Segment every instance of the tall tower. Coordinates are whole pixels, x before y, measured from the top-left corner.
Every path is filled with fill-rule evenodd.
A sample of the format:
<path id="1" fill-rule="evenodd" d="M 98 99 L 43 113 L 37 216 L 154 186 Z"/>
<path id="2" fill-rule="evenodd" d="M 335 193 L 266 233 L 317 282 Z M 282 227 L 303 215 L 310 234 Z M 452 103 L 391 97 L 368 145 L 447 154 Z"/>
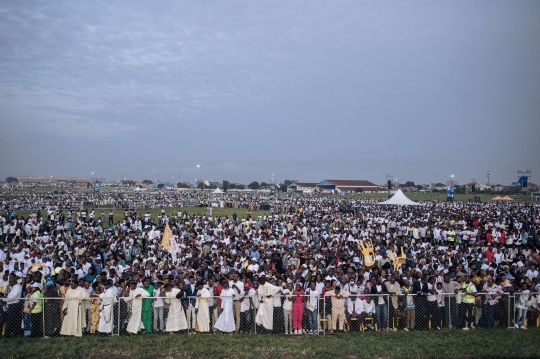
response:
<path id="1" fill-rule="evenodd" d="M 490 171 L 487 171 L 487 186 L 490 186 Z"/>

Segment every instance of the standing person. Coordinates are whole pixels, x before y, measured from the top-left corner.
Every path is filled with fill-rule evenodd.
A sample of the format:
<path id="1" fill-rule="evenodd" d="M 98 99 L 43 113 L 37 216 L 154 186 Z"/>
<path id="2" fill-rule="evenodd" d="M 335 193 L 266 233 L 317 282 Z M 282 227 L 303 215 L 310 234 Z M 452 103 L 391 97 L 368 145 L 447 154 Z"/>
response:
<path id="1" fill-rule="evenodd" d="M 35 283 L 31 284 L 32 292 L 29 299 L 32 323 L 31 336 L 36 338 L 43 337 L 43 300 L 43 294 L 41 288 L 41 284 Z"/>
<path id="2" fill-rule="evenodd" d="M 241 305 L 242 297 L 244 293 L 244 283 L 239 279 L 239 275 L 236 271 L 233 275 L 232 281 L 229 281 L 229 287 L 235 291 L 235 298 L 233 304 L 234 315 L 236 324 L 236 331 L 238 332 L 240 328 L 240 321 Z"/>
<path id="3" fill-rule="evenodd" d="M 9 281 L 9 285 L 11 289 L 7 297 L 4 301 L 7 305 L 5 338 L 16 337 L 23 337 L 23 332 L 21 328 L 21 323 L 23 307 L 23 301 L 21 300 L 23 287 L 17 283 L 15 277 L 10 276 Z"/>
<path id="4" fill-rule="evenodd" d="M 144 324 L 145 329 L 147 333 L 152 333 L 153 317 L 153 310 L 152 306 L 153 300 L 150 298 L 146 298 L 142 300 L 142 320 Z M 154 293 L 154 287 L 150 283 L 150 279 L 146 278 L 143 281 L 143 285 L 142 289 L 146 291 L 150 295 L 147 297 L 153 297 Z"/>
<path id="5" fill-rule="evenodd" d="M 228 333 L 235 332 L 236 328 L 234 320 L 233 305 L 233 301 L 236 296 L 236 291 L 230 288 L 229 283 L 226 279 L 223 279 L 221 283 L 223 287 L 220 295 L 222 311 L 214 327 L 219 331 Z"/>
<path id="6" fill-rule="evenodd" d="M 101 301 L 100 306 L 100 317 L 98 325 L 98 332 L 106 334 L 112 334 L 113 326 L 114 323 L 113 318 L 113 307 L 115 300 L 115 296 L 114 292 L 112 288 L 112 280 L 106 280 L 104 286 L 105 284 L 105 290 L 98 295 Z"/>
<path id="7" fill-rule="evenodd" d="M 90 300 L 88 313 L 90 318 L 89 323 L 90 328 L 89 329 L 90 334 L 95 334 L 98 329 L 100 318 L 100 302 L 96 297 L 101 293 L 102 289 L 99 283 L 95 282 L 92 285 L 92 290 L 90 296 L 94 298 Z"/>
<path id="8" fill-rule="evenodd" d="M 468 275 L 464 277 L 464 282 L 462 285 L 461 292 L 463 293 L 462 300 L 462 305 L 464 308 L 463 312 L 464 318 L 465 323 L 464 330 L 475 329 L 474 325 L 473 325 L 475 317 L 474 310 L 476 296 L 478 295 L 475 285 L 471 282 L 471 278 Z"/>
<path id="9" fill-rule="evenodd" d="M 486 295 L 485 303 L 483 307 L 486 318 L 487 329 L 494 327 L 496 322 L 496 318 L 495 314 L 498 308 L 499 302 L 499 297 L 505 293 L 500 286 L 495 284 L 492 278 L 488 278 L 487 282 L 484 284 L 483 291 Z"/>
<path id="10" fill-rule="evenodd" d="M 188 329 L 185 313 L 182 304 L 181 299 L 184 298 L 185 293 L 183 289 L 178 288 L 174 288 L 169 282 L 164 285 L 165 298 L 166 296 L 165 302 L 168 306 L 168 313 L 166 322 L 165 327 L 165 333 L 169 333 L 181 331 L 184 331 Z"/>
<path id="11" fill-rule="evenodd" d="M 263 327 L 267 331 L 273 331 L 273 298 L 276 294 L 281 293 L 281 288 L 273 285 L 267 282 L 266 277 L 262 276 L 258 279 L 260 284 L 258 290 L 259 301 L 260 305 L 256 316 L 256 324 Z"/>
<path id="12" fill-rule="evenodd" d="M 131 301 L 131 316 L 128 323 L 126 330 L 129 333 L 133 334 L 137 334 L 141 329 L 145 330 L 145 325 L 142 319 L 143 305 L 142 299 L 149 297 L 149 293 L 141 287 L 142 288 L 137 287 L 137 283 L 135 280 L 130 282 L 129 290 L 124 298 L 125 301 Z"/>
<path id="13" fill-rule="evenodd" d="M 391 276 L 390 280 L 384 283 L 386 290 L 390 296 L 389 316 L 392 320 L 392 323 L 397 322 L 397 314 L 399 306 L 398 299 L 398 294 L 401 294 L 400 284 L 396 282 L 395 276 Z M 397 331 L 397 327 L 395 324 L 392 330 Z"/>
<path id="14" fill-rule="evenodd" d="M 445 311 L 445 318 L 446 328 L 449 329 L 459 327 L 457 324 L 458 315 L 456 299 L 456 295 L 460 289 L 460 285 L 457 281 L 452 281 L 449 274 L 445 274 L 443 278 L 443 282 L 442 284 L 445 295 L 445 306 L 450 309 Z"/>
<path id="15" fill-rule="evenodd" d="M 197 283 L 197 288 L 198 292 L 196 296 L 196 303 L 195 308 L 197 315 L 196 319 L 198 332 L 207 333 L 210 331 L 210 325 L 209 300 L 211 300 L 211 296 L 209 291 L 204 287 L 204 283 L 201 281 Z"/>
<path id="16" fill-rule="evenodd" d="M 293 334 L 292 315 L 292 309 L 294 298 L 292 295 L 293 289 L 293 283 L 286 283 L 286 289 L 283 290 L 283 294 L 285 298 L 283 306 L 284 318 L 285 333 L 286 335 L 290 333 Z"/>
<path id="17" fill-rule="evenodd" d="M 415 322 L 415 306 L 414 297 L 410 294 L 413 290 L 410 284 L 409 280 L 405 280 L 402 289 L 401 287 L 402 294 L 406 295 L 405 300 L 405 307 L 407 315 L 407 325 L 404 331 L 414 330 Z"/>
<path id="18" fill-rule="evenodd" d="M 304 292 L 300 283 L 297 283 L 293 295 L 294 299 L 292 309 L 292 322 L 293 326 L 294 334 L 302 334 L 302 320 L 303 314 L 304 296 Z"/>
<path id="19" fill-rule="evenodd" d="M 159 333 L 163 332 L 165 328 L 164 317 L 164 301 L 163 297 L 165 297 L 165 292 L 162 286 L 164 284 L 161 282 L 156 282 L 155 285 L 153 304 L 153 329 L 155 333 Z"/>
<path id="20" fill-rule="evenodd" d="M 109 227 L 114 225 L 114 222 L 113 217 L 114 219 L 114 213 L 112 209 L 109 212 L 108 221 L 108 225 Z"/>
<path id="21" fill-rule="evenodd" d="M 189 279 L 189 283 L 185 287 L 185 291 L 188 298 L 187 301 L 186 316 L 189 329 L 194 332 L 196 328 L 196 318 L 197 318 L 195 305 L 196 305 L 196 297 L 198 293 L 197 286 L 195 282 L 195 277 L 190 275 Z"/>
<path id="22" fill-rule="evenodd" d="M 241 304 L 241 318 L 240 333 L 244 332 L 246 333 L 250 332 L 253 327 L 252 323 L 254 319 L 253 310 L 254 309 L 253 296 L 256 295 L 251 286 L 247 281 L 244 285 L 244 290 L 245 294 L 242 299 Z"/>
<path id="23" fill-rule="evenodd" d="M 50 280 L 46 282 L 44 293 L 45 302 L 44 300 L 45 322 L 45 337 L 50 337 L 58 335 L 60 330 L 61 325 L 59 313 L 60 313 L 60 307 L 59 292 L 54 282 Z"/>
<path id="24" fill-rule="evenodd" d="M 217 299 L 213 296 L 215 296 L 216 286 L 214 282 L 215 278 L 213 276 L 208 279 L 207 285 L 206 283 L 205 287 L 209 292 L 211 296 L 211 297 L 208 302 L 211 321 L 210 324 L 210 328 L 213 328 L 218 316 L 217 311 Z"/>
<path id="25" fill-rule="evenodd" d="M 82 287 L 79 287 L 76 279 L 68 279 L 67 283 L 70 287 L 66 292 L 62 309 L 63 309 L 64 316 L 60 333 L 62 335 L 82 337 L 82 332 L 83 328 L 86 328 L 86 320 L 83 300 L 90 298 L 88 294 Z"/>
<path id="26" fill-rule="evenodd" d="M 317 287 L 317 283 L 315 281 L 311 281 L 308 288 L 307 288 L 305 293 L 307 297 L 306 298 L 306 306 L 307 312 L 309 316 L 309 325 L 310 327 L 308 333 L 313 334 L 317 333 L 318 319 L 318 310 L 319 298 L 322 293 Z"/>
<path id="27" fill-rule="evenodd" d="M 337 328 L 337 324 L 339 321 L 339 330 L 344 332 L 345 314 L 345 303 L 346 299 L 350 296 L 350 293 L 346 291 L 342 291 L 340 286 L 336 286 L 334 290 L 325 293 L 325 296 L 329 296 L 332 301 L 332 323 L 330 333 L 333 333 Z"/>
<path id="28" fill-rule="evenodd" d="M 529 300 L 530 292 L 526 283 L 522 283 L 521 290 L 516 293 L 518 295 L 518 299 L 516 303 L 516 315 L 515 328 L 527 329 L 524 324 L 525 319 L 527 315 L 528 305 Z"/>
<path id="29" fill-rule="evenodd" d="M 383 331 L 387 326 L 387 309 L 386 298 L 385 294 L 387 294 L 387 290 L 385 285 L 383 285 L 381 277 L 378 277 L 375 284 L 371 286 L 370 294 L 374 294 L 378 295 L 374 299 L 376 303 L 376 309 L 378 328 Z"/>
<path id="30" fill-rule="evenodd" d="M 427 287 L 428 285 L 427 306 L 427 315 L 428 323 L 430 319 L 432 324 L 432 330 L 441 325 L 439 324 L 435 325 L 436 315 L 438 310 L 437 299 L 437 292 L 436 288 L 435 277 L 431 276 L 428 280 Z"/>

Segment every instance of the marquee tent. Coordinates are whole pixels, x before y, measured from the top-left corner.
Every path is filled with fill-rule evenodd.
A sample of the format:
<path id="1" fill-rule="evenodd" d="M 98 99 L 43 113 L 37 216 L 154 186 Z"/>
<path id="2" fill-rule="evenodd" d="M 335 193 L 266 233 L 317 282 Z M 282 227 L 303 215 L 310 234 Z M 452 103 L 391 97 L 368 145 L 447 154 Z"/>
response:
<path id="1" fill-rule="evenodd" d="M 492 198 L 492 201 L 499 201 L 504 199 L 499 196 L 495 196 L 497 197 Z"/>
<path id="2" fill-rule="evenodd" d="M 214 192 L 213 190 L 213 194 L 222 194 L 224 193 L 221 189 L 217 188 Z"/>
<path id="3" fill-rule="evenodd" d="M 397 191 L 391 198 L 386 201 L 378 203 L 380 205 L 420 205 L 422 204 L 413 201 L 406 197 L 402 191 L 401 190 L 397 190 Z"/>

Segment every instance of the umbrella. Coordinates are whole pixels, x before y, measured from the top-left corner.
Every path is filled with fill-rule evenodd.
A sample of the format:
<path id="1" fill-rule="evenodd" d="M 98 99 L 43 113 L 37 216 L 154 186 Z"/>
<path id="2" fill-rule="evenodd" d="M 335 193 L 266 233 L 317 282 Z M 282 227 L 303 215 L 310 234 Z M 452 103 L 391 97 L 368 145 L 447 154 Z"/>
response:
<path id="1" fill-rule="evenodd" d="M 507 195 L 508 196 L 503 197 L 502 200 L 509 201 L 514 200 L 511 198 Z"/>
<path id="2" fill-rule="evenodd" d="M 494 201 L 499 201 L 504 199 L 499 196 L 497 196 L 491 199 Z"/>

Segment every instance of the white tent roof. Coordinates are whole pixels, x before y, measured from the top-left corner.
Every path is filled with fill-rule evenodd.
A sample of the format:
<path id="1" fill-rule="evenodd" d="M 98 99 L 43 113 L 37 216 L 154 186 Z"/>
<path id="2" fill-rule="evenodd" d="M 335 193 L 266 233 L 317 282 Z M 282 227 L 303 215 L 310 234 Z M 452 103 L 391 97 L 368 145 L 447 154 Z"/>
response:
<path id="1" fill-rule="evenodd" d="M 422 204 L 413 201 L 406 197 L 402 191 L 401 190 L 397 190 L 397 191 L 391 198 L 386 201 L 378 203 L 380 205 L 420 205 Z"/>
<path id="2" fill-rule="evenodd" d="M 214 191 L 212 192 L 215 194 L 221 194 L 225 193 L 220 189 L 218 188 Z"/>

